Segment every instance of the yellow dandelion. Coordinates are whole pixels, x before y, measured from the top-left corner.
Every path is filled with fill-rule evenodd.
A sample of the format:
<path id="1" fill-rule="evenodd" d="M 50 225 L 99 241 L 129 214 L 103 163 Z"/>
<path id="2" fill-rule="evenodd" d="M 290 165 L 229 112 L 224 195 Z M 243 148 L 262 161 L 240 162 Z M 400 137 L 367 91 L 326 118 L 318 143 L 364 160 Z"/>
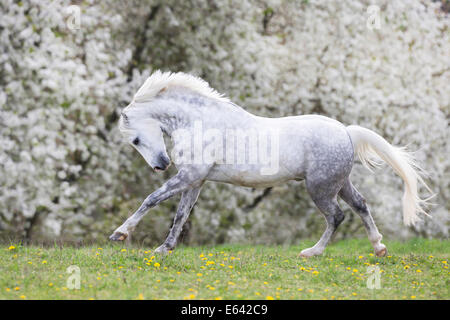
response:
<path id="1" fill-rule="evenodd" d="M 204 274 L 201 273 L 197 273 L 197 276 L 200 277 Z"/>
<path id="2" fill-rule="evenodd" d="M 42 264 L 47 264 L 47 262 L 48 261 L 44 260 L 43 259 Z"/>
<path id="3" fill-rule="evenodd" d="M 15 291 L 19 291 L 20 290 L 20 286 L 19 288 L 18 286 L 14 288 Z"/>
<path id="4" fill-rule="evenodd" d="M 26 299 L 26 296 L 25 295 L 21 295 L 20 298 L 22 299 Z"/>
<path id="5" fill-rule="evenodd" d="M 417 273 L 421 273 L 422 271 L 419 269 L 416 270 Z"/>
<path id="6" fill-rule="evenodd" d="M 271 296 L 266 296 L 266 300 L 273 300 L 275 299 Z"/>
<path id="7" fill-rule="evenodd" d="M 124 248 L 120 250 L 122 251 L 120 252 L 124 252 L 128 251 Z"/>
<path id="8" fill-rule="evenodd" d="M 16 249 L 16 247 L 12 245 L 8 248 L 8 250 L 12 250 Z"/>
<path id="9" fill-rule="evenodd" d="M 417 297 L 413 295 L 412 294 L 411 299 L 415 299 Z"/>
<path id="10" fill-rule="evenodd" d="M 144 300 L 144 297 L 142 293 L 140 293 L 137 298 L 139 300 Z"/>
<path id="11" fill-rule="evenodd" d="M 51 282 L 47 285 L 50 287 L 54 286 L 53 285 L 53 283 Z"/>
<path id="12" fill-rule="evenodd" d="M 155 264 L 154 262 L 154 267 L 160 267 L 160 264 L 156 262 Z"/>

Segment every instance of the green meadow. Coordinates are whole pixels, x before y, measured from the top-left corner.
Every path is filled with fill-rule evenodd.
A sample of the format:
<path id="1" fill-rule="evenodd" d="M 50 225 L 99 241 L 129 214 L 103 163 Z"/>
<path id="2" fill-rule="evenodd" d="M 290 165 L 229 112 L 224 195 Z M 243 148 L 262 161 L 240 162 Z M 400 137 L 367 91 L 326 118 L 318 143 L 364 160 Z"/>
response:
<path id="1" fill-rule="evenodd" d="M 389 251 L 388 256 L 381 258 L 374 256 L 369 242 L 365 239 L 340 241 L 330 244 L 323 256 L 306 259 L 297 257 L 300 251 L 314 243 L 307 240 L 296 246 L 273 246 L 229 245 L 194 247 L 179 247 L 168 255 L 161 256 L 153 253 L 153 248 L 112 244 L 80 247 L 62 246 L 45 247 L 35 246 L 23 246 L 13 243 L 3 244 L 0 248 L 0 299 L 212 299 L 409 299 L 449 299 L 449 276 L 448 261 L 450 250 L 450 241 L 415 239 L 405 242 L 385 241 Z"/>

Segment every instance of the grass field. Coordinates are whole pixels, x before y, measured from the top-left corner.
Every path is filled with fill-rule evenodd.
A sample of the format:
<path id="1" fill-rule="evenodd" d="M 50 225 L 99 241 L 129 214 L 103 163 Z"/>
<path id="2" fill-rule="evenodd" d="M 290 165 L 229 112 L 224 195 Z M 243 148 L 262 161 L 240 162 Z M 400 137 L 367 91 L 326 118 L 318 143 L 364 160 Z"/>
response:
<path id="1" fill-rule="evenodd" d="M 101 247 L 54 247 L 20 246 L 16 244 L 6 244 L 0 247 L 0 299 L 418 299 L 449 299 L 449 276 L 448 261 L 450 250 L 450 241 L 414 239 L 407 242 L 395 242 L 385 241 L 390 255 L 382 259 L 373 256 L 369 241 L 360 239 L 336 242 L 328 247 L 324 256 L 307 259 L 297 257 L 298 253 L 314 242 L 306 241 L 299 246 L 251 246 L 229 245 L 205 247 L 181 247 L 167 256 L 154 255 L 151 249 L 113 244 Z M 378 269 L 380 277 L 380 288 L 368 289 L 367 280 L 376 276 Z M 70 289 L 76 282 L 77 270 L 67 273 L 67 268 L 72 265 L 79 267 L 80 289 Z M 369 273 L 368 268 L 374 269 L 375 273 Z"/>

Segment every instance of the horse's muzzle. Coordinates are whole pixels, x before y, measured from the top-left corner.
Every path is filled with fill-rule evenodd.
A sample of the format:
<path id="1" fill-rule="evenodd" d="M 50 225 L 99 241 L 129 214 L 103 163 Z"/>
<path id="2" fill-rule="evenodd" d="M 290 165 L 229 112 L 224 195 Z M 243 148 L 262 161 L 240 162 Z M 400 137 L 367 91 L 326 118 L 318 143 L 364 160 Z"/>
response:
<path id="1" fill-rule="evenodd" d="M 166 156 L 162 154 L 161 154 L 158 159 L 158 163 L 154 166 L 154 170 L 157 171 L 165 171 L 170 165 L 170 159 Z"/>

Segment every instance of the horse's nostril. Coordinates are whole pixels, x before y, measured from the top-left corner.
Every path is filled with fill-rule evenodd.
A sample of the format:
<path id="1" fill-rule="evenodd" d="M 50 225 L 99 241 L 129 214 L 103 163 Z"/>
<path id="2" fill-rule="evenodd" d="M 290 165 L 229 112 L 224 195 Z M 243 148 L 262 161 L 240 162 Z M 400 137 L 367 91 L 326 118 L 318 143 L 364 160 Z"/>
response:
<path id="1" fill-rule="evenodd" d="M 157 171 L 160 170 L 161 171 L 165 170 L 161 168 L 162 167 L 156 166 L 153 168 Z"/>
<path id="2" fill-rule="evenodd" d="M 170 163 L 170 159 L 163 155 L 160 155 L 160 160 L 159 158 L 160 165 L 166 169 L 168 168 L 166 167 L 168 167 Z"/>

